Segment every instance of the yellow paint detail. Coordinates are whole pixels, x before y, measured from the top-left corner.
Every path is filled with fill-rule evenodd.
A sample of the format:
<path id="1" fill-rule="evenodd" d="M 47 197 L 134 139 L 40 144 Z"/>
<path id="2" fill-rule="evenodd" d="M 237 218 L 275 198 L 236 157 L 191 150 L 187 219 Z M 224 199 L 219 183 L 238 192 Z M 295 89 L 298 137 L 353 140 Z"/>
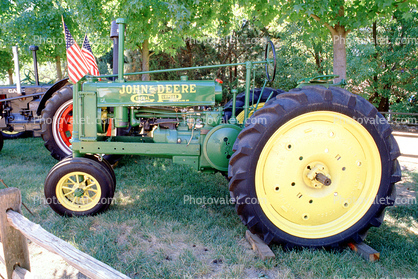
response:
<path id="1" fill-rule="evenodd" d="M 15 135 L 19 133 L 20 132 L 12 131 L 6 131 L 5 130 L 1 131 L 1 132 L 8 135 Z"/>
<path id="2" fill-rule="evenodd" d="M 56 189 L 56 196 L 61 205 L 67 209 L 73 211 L 85 211 L 89 210 L 93 208 L 100 202 L 101 196 L 101 187 L 98 181 L 92 176 L 84 172 L 72 172 L 65 175 L 61 178 L 57 184 Z"/>
<path id="3" fill-rule="evenodd" d="M 251 107 L 250 106 L 248 118 L 252 116 L 254 112 L 255 111 L 263 107 L 265 104 L 264 102 L 260 102 L 257 107 L 256 109 L 255 106 L 255 105 Z M 244 116 L 245 116 L 244 110 L 242 110 L 236 117 L 238 123 L 243 124 L 244 120 Z"/>
<path id="4" fill-rule="evenodd" d="M 158 102 L 169 101 L 179 101 L 182 97 L 182 95 L 180 94 L 158 94 Z"/>
<path id="5" fill-rule="evenodd" d="M 167 84 L 165 85 L 160 84 L 156 85 L 122 85 L 122 87 L 119 91 L 119 94 L 123 95 L 126 94 L 130 95 L 131 94 L 139 94 L 137 95 L 146 94 L 176 94 L 193 93 L 197 93 L 196 89 L 197 85 L 195 84 Z"/>
<path id="6" fill-rule="evenodd" d="M 139 95 L 132 95 L 131 97 L 131 101 L 136 103 L 151 102 L 152 102 L 156 99 L 150 98 L 150 95 L 145 94 L 141 94 Z"/>
<path id="7" fill-rule="evenodd" d="M 196 84 L 191 84 L 190 87 L 190 93 L 196 93 Z"/>
<path id="8" fill-rule="evenodd" d="M 318 111 L 304 114 L 292 119 L 280 127 L 270 138 L 265 145 L 259 157 L 256 168 L 255 183 L 256 192 L 261 208 L 271 222 L 282 231 L 297 237 L 313 239 L 323 238 L 339 234 L 356 224 L 367 212 L 373 203 L 380 186 L 381 174 L 381 161 L 379 151 L 372 136 L 363 126 L 348 116 L 336 112 L 326 111 Z M 322 166 L 321 171 L 332 179 L 331 185 L 315 188 L 311 186 L 312 180 L 307 177 L 315 166 Z"/>

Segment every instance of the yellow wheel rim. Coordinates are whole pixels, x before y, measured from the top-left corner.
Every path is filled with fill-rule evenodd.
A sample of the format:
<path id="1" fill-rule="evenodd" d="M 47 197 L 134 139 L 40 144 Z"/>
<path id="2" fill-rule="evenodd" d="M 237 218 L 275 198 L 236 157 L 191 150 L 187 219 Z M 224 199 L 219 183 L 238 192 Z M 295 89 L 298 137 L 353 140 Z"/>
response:
<path id="1" fill-rule="evenodd" d="M 10 135 L 15 135 L 19 133 L 20 132 L 12 131 L 1 131 L 5 134 Z"/>
<path id="2" fill-rule="evenodd" d="M 256 192 L 261 208 L 271 222 L 282 231 L 297 237 L 313 239 L 329 237 L 340 233 L 356 224 L 366 213 L 374 201 L 380 186 L 381 174 L 381 165 L 380 154 L 373 138 L 363 126 L 348 116 L 339 113 L 328 111 L 318 111 L 304 114 L 292 119 L 279 128 L 271 137 L 263 148 L 256 167 L 255 184 Z M 313 170 L 320 173 L 330 179 L 331 184 L 326 186 L 314 178 Z"/>
<path id="3" fill-rule="evenodd" d="M 62 177 L 59 181 L 56 188 L 56 194 L 57 198 L 61 205 L 68 209 L 72 211 L 86 211 L 91 209 L 95 206 L 100 202 L 101 194 L 101 188 L 99 183 L 94 177 L 89 174 L 82 172 L 71 172 Z"/>
<path id="4" fill-rule="evenodd" d="M 263 107 L 265 104 L 264 102 L 260 102 L 256 108 L 256 105 L 250 107 L 250 109 L 248 117 L 251 117 L 255 111 Z M 244 116 L 245 116 L 244 110 L 243 109 L 236 117 L 238 123 L 243 124 L 244 120 Z"/>

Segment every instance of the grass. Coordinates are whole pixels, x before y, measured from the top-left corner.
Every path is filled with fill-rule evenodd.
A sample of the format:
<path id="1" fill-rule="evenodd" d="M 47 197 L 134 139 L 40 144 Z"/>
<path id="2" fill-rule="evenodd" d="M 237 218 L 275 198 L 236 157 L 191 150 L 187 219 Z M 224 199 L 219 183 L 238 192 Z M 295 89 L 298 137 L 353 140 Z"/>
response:
<path id="1" fill-rule="evenodd" d="M 375 278 L 416 278 L 418 274 L 418 204 L 389 208 L 383 225 L 379 228 L 372 228 L 366 240 L 367 244 L 381 252 L 381 261 L 368 263 L 350 250 L 332 251 L 302 249 L 285 251 L 279 246 L 272 247 L 277 258 L 266 261 L 258 259 L 244 238 L 246 228 L 240 221 L 232 205 L 222 203 L 209 205 L 184 203 L 184 198 L 228 198 L 227 180 L 220 174 L 203 174 L 192 170 L 185 166 L 172 164 L 171 160 L 126 155 L 119 163 L 115 171 L 117 182 L 115 202 L 108 211 L 94 217 L 66 218 L 57 215 L 43 201 L 43 182 L 48 172 L 56 162 L 44 147 L 41 139 L 29 139 L 7 140 L 0 155 L 0 177 L 11 187 L 16 187 L 21 190 L 24 203 L 34 212 L 35 216 L 22 209 L 25 216 L 50 232 L 85 252 L 133 278 L 352 278 L 356 277 Z M 418 172 L 405 172 L 404 176 L 411 181 L 411 187 L 418 185 Z"/>

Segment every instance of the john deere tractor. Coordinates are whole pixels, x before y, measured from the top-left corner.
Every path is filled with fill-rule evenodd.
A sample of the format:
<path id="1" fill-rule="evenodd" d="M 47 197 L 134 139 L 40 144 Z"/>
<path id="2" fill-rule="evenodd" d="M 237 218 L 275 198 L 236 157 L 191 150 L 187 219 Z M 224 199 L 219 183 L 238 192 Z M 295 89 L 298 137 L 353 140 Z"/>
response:
<path id="1" fill-rule="evenodd" d="M 312 247 L 337 247 L 350 242 L 361 242 L 370 227 L 380 225 L 383 220 L 385 207 L 393 204 L 395 197 L 394 183 L 400 180 L 401 174 L 398 162 L 399 150 L 386 120 L 368 101 L 341 88 L 309 85 L 284 92 L 265 87 L 274 79 L 276 66 L 275 48 L 272 42 L 267 43 L 264 60 L 240 63 L 123 74 L 123 62 L 125 19 L 119 19 L 119 69 L 115 82 L 103 81 L 91 76 L 73 86 L 72 156 L 61 161 L 51 169 L 45 181 L 45 195 L 53 210 L 62 215 L 77 216 L 96 214 L 109 208 L 116 188 L 116 179 L 112 168 L 100 154 L 130 154 L 172 158 L 175 163 L 184 164 L 203 172 L 221 171 L 228 174 L 230 192 L 235 204 L 238 215 L 251 232 L 258 234 L 267 244 L 279 243 L 287 247 L 299 246 Z M 246 87 L 243 99 L 237 101 L 237 91 L 233 90 L 233 99 L 227 108 L 220 105 L 222 85 L 219 80 L 188 80 L 187 75 L 176 81 L 125 81 L 126 75 L 195 70 L 231 66 L 245 67 Z M 253 70 L 258 67 L 265 67 L 267 79 L 261 89 L 252 88 Z M 129 134 L 119 134 L 119 130 L 130 130 Z"/>

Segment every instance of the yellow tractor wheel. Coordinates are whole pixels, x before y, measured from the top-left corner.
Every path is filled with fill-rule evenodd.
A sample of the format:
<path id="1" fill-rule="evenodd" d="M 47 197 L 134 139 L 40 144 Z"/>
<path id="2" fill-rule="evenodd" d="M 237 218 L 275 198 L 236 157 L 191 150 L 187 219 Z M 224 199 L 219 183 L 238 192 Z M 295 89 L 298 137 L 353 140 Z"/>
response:
<path id="1" fill-rule="evenodd" d="M 44 189 L 46 200 L 52 209 L 61 215 L 73 216 L 92 215 L 106 210 L 110 205 L 113 199 L 115 183 L 111 173 L 104 163 L 103 164 L 94 159 L 88 158 L 66 158 L 51 169 L 45 181 Z"/>
<path id="2" fill-rule="evenodd" d="M 369 102 L 340 88 L 309 87 L 291 91 L 287 94 L 282 94 L 255 113 L 251 120 L 251 124 L 241 132 L 234 146 L 235 152 L 230 161 L 229 171 L 231 196 L 235 198 L 237 211 L 243 221 L 253 233 L 259 234 L 266 243 L 282 243 L 289 247 L 297 246 L 314 247 L 335 247 L 351 242 L 362 242 L 370 226 L 377 226 L 381 224 L 385 207 L 393 204 L 395 192 L 394 185 L 400 178 L 400 169 L 397 160 L 399 150 L 385 119 Z"/>
<path id="3" fill-rule="evenodd" d="M 14 131 L 8 131 L 5 130 L 1 131 L 1 132 L 4 139 L 12 139 L 19 138 L 23 137 L 28 136 L 29 133 L 25 131 L 20 132 Z"/>

